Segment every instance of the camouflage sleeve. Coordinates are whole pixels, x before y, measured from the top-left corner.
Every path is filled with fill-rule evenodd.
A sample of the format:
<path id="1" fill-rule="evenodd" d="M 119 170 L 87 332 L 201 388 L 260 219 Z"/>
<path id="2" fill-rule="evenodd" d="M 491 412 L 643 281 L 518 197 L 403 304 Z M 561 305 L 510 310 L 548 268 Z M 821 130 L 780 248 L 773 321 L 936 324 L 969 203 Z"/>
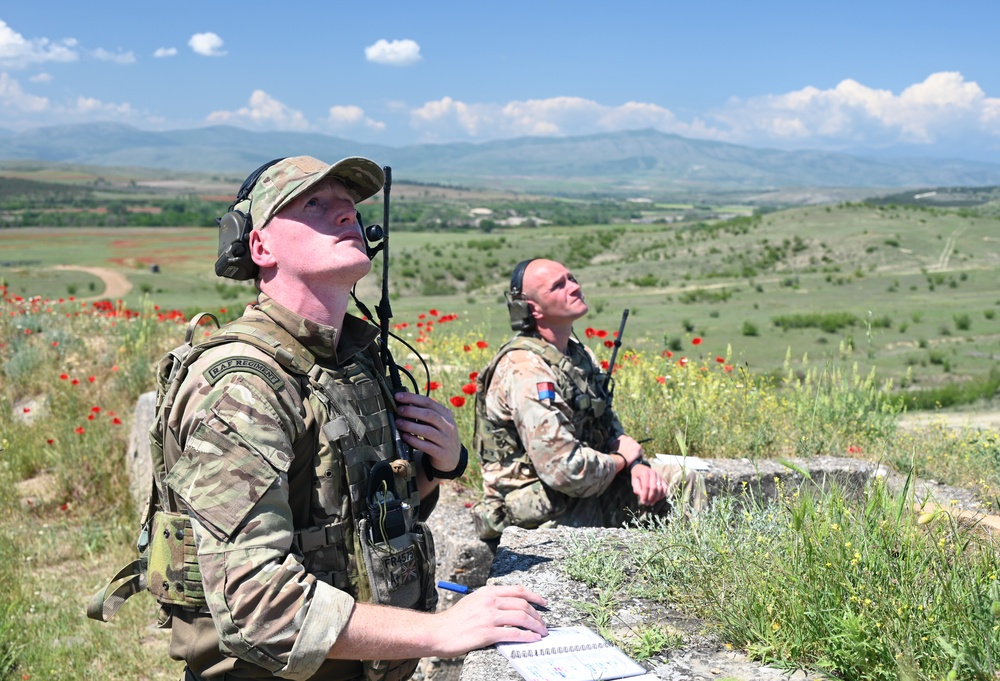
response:
<path id="1" fill-rule="evenodd" d="M 537 354 L 524 350 L 515 350 L 506 354 L 498 365 L 486 399 L 487 412 L 498 421 L 512 421 L 540 479 L 554 489 L 573 497 L 588 497 L 600 494 L 608 488 L 616 474 L 616 457 L 585 446 L 576 439 L 572 424 L 572 411 L 561 395 L 552 370 Z"/>
<path id="2" fill-rule="evenodd" d="M 303 404 L 288 378 L 276 389 L 273 375 L 236 371 L 223 376 L 211 386 L 201 373 L 220 358 L 218 353 L 210 352 L 191 367 L 193 384 L 180 433 L 183 453 L 168 475 L 167 482 L 188 507 L 195 529 L 199 563 L 209 608 L 224 650 L 284 678 L 305 679 L 315 674 L 350 617 L 354 604 L 353 598 L 305 572 L 300 555 L 292 551 L 293 527 L 287 475 L 293 454 L 293 443 L 304 430 Z M 243 346 L 242 355 L 259 355 Z"/>

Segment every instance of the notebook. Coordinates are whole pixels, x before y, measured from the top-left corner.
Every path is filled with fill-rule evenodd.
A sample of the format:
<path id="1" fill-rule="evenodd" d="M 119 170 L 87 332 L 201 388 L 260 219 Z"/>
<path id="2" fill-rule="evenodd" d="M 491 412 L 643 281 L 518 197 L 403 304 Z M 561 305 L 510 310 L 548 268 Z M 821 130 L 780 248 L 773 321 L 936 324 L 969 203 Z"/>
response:
<path id="1" fill-rule="evenodd" d="M 633 681 L 657 678 L 647 674 L 645 669 L 595 632 L 583 626 L 575 627 L 549 628 L 549 635 L 534 643 L 500 643 L 495 646 L 527 681 L 601 681 L 627 678 Z"/>

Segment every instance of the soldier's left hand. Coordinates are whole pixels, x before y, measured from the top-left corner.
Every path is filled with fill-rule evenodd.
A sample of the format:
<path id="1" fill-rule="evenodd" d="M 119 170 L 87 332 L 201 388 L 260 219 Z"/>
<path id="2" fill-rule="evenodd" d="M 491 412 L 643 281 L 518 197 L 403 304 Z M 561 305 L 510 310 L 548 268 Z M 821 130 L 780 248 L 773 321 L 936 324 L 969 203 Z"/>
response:
<path id="1" fill-rule="evenodd" d="M 637 465 L 632 468 L 631 475 L 632 488 L 637 497 L 639 504 L 643 506 L 652 506 L 665 498 L 667 490 L 667 484 L 661 475 L 650 467 L 643 465 Z"/>
<path id="2" fill-rule="evenodd" d="M 452 413 L 448 408 L 426 396 L 408 392 L 400 392 L 394 396 L 398 405 L 397 426 L 404 441 L 412 447 L 431 457 L 434 467 L 441 471 L 453 471 L 458 465 L 461 447 L 460 435 Z"/>

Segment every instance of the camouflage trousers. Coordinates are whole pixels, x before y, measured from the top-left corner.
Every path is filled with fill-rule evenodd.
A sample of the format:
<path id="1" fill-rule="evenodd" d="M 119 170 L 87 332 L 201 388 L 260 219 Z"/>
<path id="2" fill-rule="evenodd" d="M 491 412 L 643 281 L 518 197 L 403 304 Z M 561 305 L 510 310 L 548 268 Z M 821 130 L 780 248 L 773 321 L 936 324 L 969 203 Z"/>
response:
<path id="1" fill-rule="evenodd" d="M 542 523 L 541 527 L 567 526 L 574 527 L 617 527 L 651 518 L 668 519 L 673 511 L 673 504 L 680 502 L 685 515 L 696 513 L 705 507 L 706 495 L 703 478 L 694 471 L 684 469 L 679 466 L 652 461 L 650 466 L 663 477 L 667 485 L 665 498 L 652 507 L 641 507 L 632 488 L 631 477 L 624 473 L 617 476 L 602 494 L 593 497 L 571 498 L 544 487 L 552 507 L 565 506 L 565 510 L 558 509 L 558 516 Z M 472 510 L 474 524 L 481 539 L 490 540 L 498 538 L 504 528 L 516 522 L 516 514 L 508 511 L 507 505 L 498 498 L 487 498 L 478 503 Z M 537 523 L 523 526 L 530 528 L 538 526 Z"/>
<path id="2" fill-rule="evenodd" d="M 705 485 L 702 476 L 691 470 L 653 460 L 649 465 L 662 476 L 667 484 L 666 497 L 652 507 L 640 506 L 633 490 L 630 476 L 624 472 L 616 477 L 606 491 L 599 496 L 580 498 L 568 498 L 568 509 L 565 514 L 544 524 L 543 527 L 565 526 L 570 527 L 619 527 L 655 517 L 666 519 L 672 515 L 675 502 L 682 504 L 681 510 L 686 516 L 704 509 L 706 501 Z"/>

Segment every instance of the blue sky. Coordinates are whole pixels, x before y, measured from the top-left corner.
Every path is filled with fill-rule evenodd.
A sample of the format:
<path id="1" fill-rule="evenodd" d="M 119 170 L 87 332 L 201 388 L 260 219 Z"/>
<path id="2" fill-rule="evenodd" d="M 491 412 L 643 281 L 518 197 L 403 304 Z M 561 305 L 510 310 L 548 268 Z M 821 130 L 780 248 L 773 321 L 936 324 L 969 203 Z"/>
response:
<path id="1" fill-rule="evenodd" d="M 1000 162 L 1000 1 L 908 2 L 665 1 L 401 2 L 238 2 L 174 0 L 168 3 L 104 0 L 93 3 L 24 0 L 0 6 L 0 128 L 17 131 L 44 125 L 113 120 L 156 131 L 227 124 L 249 129 L 316 132 L 389 145 L 462 141 L 477 142 L 528 135 L 564 136 L 649 127 L 685 136 L 766 147 L 971 158 Z"/>

